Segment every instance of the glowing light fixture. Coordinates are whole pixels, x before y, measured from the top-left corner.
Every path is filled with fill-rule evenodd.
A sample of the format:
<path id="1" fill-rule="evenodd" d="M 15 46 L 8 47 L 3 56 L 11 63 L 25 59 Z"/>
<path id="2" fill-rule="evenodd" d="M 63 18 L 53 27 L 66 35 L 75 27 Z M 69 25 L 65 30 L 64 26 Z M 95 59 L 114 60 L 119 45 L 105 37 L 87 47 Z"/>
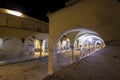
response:
<path id="1" fill-rule="evenodd" d="M 90 38 L 88 40 L 89 42 L 93 42 L 91 41 L 94 39 Z"/>
<path id="2" fill-rule="evenodd" d="M 5 9 L 6 13 L 17 16 L 22 16 L 22 13 L 17 11 L 10 10 L 6 10 Z"/>
<path id="3" fill-rule="evenodd" d="M 66 40 L 68 43 L 70 41 L 68 37 Z"/>

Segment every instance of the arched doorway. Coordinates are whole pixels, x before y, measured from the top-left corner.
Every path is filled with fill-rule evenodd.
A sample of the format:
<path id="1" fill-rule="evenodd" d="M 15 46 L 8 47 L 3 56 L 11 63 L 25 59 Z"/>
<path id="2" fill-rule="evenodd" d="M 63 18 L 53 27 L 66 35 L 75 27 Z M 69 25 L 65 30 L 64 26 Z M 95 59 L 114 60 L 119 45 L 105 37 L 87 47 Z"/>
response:
<path id="1" fill-rule="evenodd" d="M 34 56 L 38 58 L 39 57 L 49 56 L 48 55 L 48 39 L 42 40 L 35 39 L 34 42 L 34 47 L 35 45 L 34 50 L 35 48 Z"/>
<path id="2" fill-rule="evenodd" d="M 54 47 L 54 61 L 55 59 L 54 64 L 54 68 L 57 69 L 61 68 L 61 66 L 64 66 L 79 60 L 82 59 L 87 56 L 91 54 L 92 54 L 98 50 L 103 49 L 101 48 L 105 47 L 105 44 L 103 40 L 100 36 L 99 34 L 94 31 L 86 29 L 84 29 L 78 28 L 80 29 L 75 29 L 69 30 L 59 35 L 56 40 Z"/>

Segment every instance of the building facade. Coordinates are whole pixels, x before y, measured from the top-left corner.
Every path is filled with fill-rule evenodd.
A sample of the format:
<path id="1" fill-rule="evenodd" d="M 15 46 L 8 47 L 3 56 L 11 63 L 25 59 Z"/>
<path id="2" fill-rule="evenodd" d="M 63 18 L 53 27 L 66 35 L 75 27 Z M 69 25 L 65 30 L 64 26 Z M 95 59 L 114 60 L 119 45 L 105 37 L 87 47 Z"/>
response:
<path id="1" fill-rule="evenodd" d="M 79 0 L 75 0 L 76 2 L 73 1 L 73 3 L 67 3 L 67 6 L 64 8 L 53 13 L 49 15 L 48 14 L 49 20 L 49 58 L 49 62 L 48 73 L 51 74 L 55 71 L 58 62 L 56 61 L 59 61 L 57 55 L 60 51 L 59 51 L 61 48 L 61 53 L 64 49 L 70 48 L 67 50 L 70 50 L 71 58 L 72 63 L 75 59 L 75 50 L 78 43 L 78 48 L 79 50 L 82 45 L 82 49 L 86 49 L 85 50 L 86 52 L 85 54 L 88 55 L 87 52 L 88 51 L 91 49 L 93 49 L 93 51 L 96 51 L 98 44 L 100 49 L 100 47 L 102 48 L 106 46 L 104 45 L 108 43 L 111 41 L 120 40 L 120 18 L 120 2 L 117 0 Z M 80 50 L 79 51 L 79 56 L 83 54 L 81 54 Z M 66 48 L 66 46 L 67 46 L 68 45 L 70 46 L 68 47 Z M 67 41 L 70 42 L 67 44 Z M 59 48 L 59 46 L 60 46 L 62 47 Z M 91 38 L 88 37 L 91 36 Z M 62 45 L 59 45 L 60 43 Z M 81 51 L 85 52 L 84 51 L 84 50 Z M 65 62 L 64 60 L 63 62 Z"/>
<path id="2" fill-rule="evenodd" d="M 40 53 L 41 48 L 43 52 L 44 49 L 44 53 L 47 52 L 48 52 L 48 23 L 44 22 L 40 20 L 38 20 L 23 14 L 19 12 L 7 9 L 2 9 L 1 7 L 0 12 L 0 60 L 3 60 L 7 58 L 7 59 L 9 58 L 22 57 L 26 55 L 26 56 L 30 56 L 31 55 L 37 57 L 41 57 L 42 52 Z M 35 53 L 36 52 L 38 53 Z M 44 57 L 44 54 L 43 55 Z"/>
<path id="3" fill-rule="evenodd" d="M 15 14 L 13 13 L 15 12 L 9 13 L 9 12 L 13 10 L 1 9 L 0 10 L 0 29 L 1 27 L 0 32 L 1 37 L 4 36 L 11 36 L 9 35 L 14 36 L 20 38 L 28 37 L 29 36 L 36 33 L 41 33 L 39 32 L 44 33 L 48 33 L 48 23 L 38 20 L 28 16 L 21 13 L 21 14 L 20 16 Z M 16 33 L 18 34 L 13 34 Z M 26 33 L 27 31 L 27 35 Z"/>

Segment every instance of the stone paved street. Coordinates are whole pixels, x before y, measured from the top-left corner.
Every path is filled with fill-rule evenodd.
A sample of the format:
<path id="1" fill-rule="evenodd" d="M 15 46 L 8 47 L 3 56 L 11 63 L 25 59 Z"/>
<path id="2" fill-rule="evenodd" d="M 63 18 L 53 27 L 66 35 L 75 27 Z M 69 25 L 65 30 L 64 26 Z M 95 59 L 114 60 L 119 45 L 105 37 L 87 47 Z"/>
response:
<path id="1" fill-rule="evenodd" d="M 120 46 L 108 46 L 102 49 L 103 50 L 98 51 L 91 55 L 86 57 L 79 61 L 73 64 L 69 65 L 66 66 L 62 69 L 56 72 L 51 76 L 46 77 L 44 80 L 120 80 L 120 53 L 119 49 L 120 51 Z"/>
<path id="2" fill-rule="evenodd" d="M 19 63 L 4 65 L 5 66 L 0 66 L 0 80 L 41 80 L 45 77 L 47 76 L 47 67 L 48 65 L 47 60 L 48 60 L 46 56 L 45 58 L 39 59 L 37 59 L 29 61 Z"/>
<path id="3" fill-rule="evenodd" d="M 118 46 L 108 46 L 102 49 L 103 50 L 98 51 L 91 55 L 86 57 L 79 61 L 75 63 L 68 65 L 67 65 L 63 67 L 52 75 L 53 76 L 48 76 L 47 72 L 48 70 L 48 57 L 40 58 L 42 59 L 37 59 L 29 61 L 19 63 L 4 65 L 5 66 L 0 66 L 0 80 L 120 80 L 120 50 L 119 52 L 120 47 Z M 68 57 L 67 60 L 65 56 L 61 57 L 62 58 L 61 61 L 68 60 Z M 65 64 L 65 62 L 62 63 Z"/>

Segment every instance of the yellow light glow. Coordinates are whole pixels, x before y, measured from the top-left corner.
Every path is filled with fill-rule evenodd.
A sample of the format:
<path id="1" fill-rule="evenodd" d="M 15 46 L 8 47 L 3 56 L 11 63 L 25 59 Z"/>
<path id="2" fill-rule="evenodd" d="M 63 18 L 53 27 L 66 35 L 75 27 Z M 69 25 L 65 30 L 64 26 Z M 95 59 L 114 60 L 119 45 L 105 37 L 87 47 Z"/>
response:
<path id="1" fill-rule="evenodd" d="M 22 13 L 17 11 L 7 10 L 6 11 L 7 13 L 13 15 L 18 16 L 22 16 Z"/>
<path id="2" fill-rule="evenodd" d="M 66 41 L 69 42 L 70 41 L 68 37 Z"/>
<path id="3" fill-rule="evenodd" d="M 35 58 L 39 58 L 40 56 L 40 52 L 35 52 L 34 55 Z"/>
<path id="4" fill-rule="evenodd" d="M 43 43 L 42 47 L 43 53 L 44 53 L 45 41 L 43 39 Z"/>
<path id="5" fill-rule="evenodd" d="M 39 48 L 40 50 L 40 44 L 39 40 L 35 40 L 35 48 Z"/>

